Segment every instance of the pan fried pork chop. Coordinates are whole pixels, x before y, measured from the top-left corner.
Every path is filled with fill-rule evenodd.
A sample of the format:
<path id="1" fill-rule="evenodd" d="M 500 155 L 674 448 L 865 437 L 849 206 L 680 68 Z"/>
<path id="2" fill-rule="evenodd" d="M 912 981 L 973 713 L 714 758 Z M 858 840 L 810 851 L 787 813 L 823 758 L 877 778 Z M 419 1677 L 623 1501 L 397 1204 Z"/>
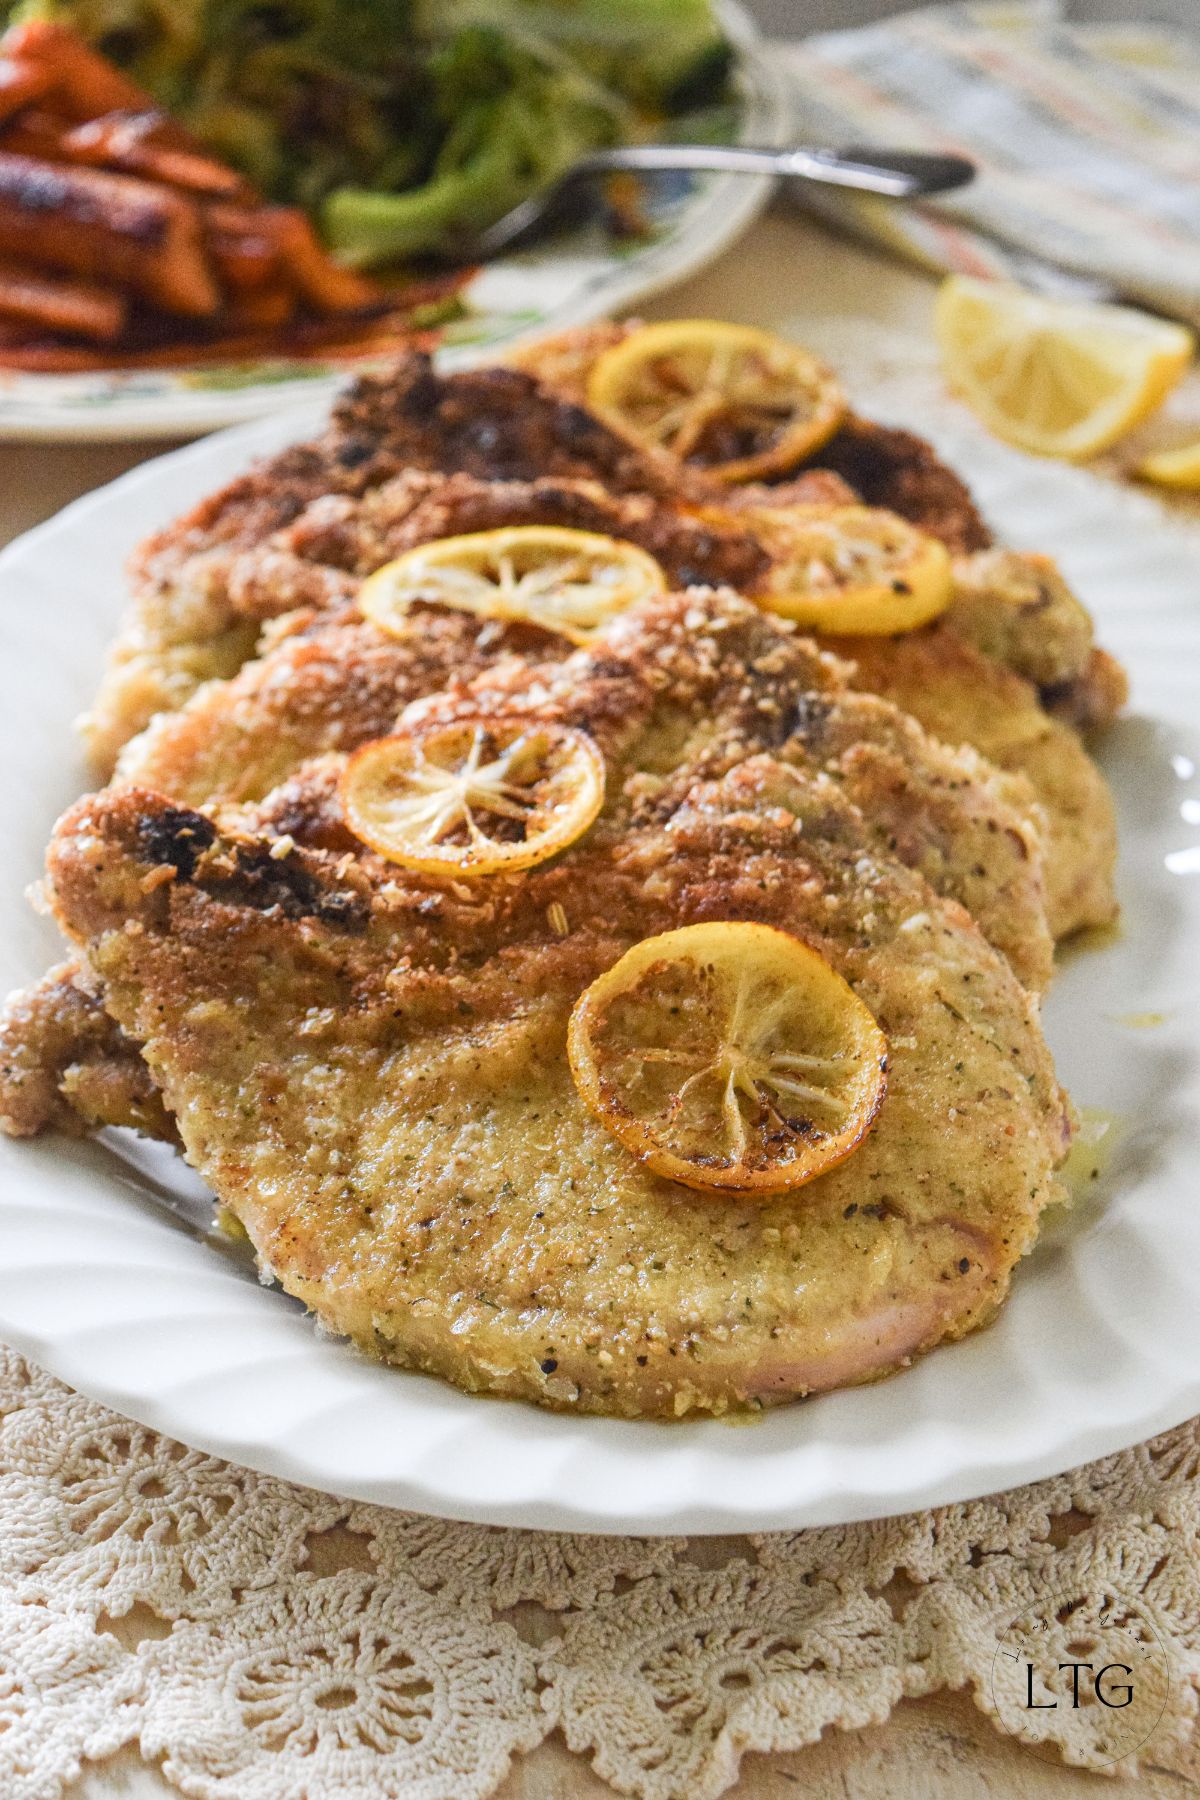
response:
<path id="1" fill-rule="evenodd" d="M 1029 779 L 1044 812 L 1052 929 L 1059 936 L 1112 919 L 1115 829 L 1108 787 L 1075 734 L 1042 710 L 1034 683 L 1042 676 L 1061 688 L 1068 670 L 1085 662 L 1091 646 L 1091 621 L 1048 560 L 990 549 L 956 564 L 957 596 L 941 623 L 895 639 L 838 640 L 837 651 L 858 667 L 857 685 L 884 693 L 951 746 L 969 745 Z M 208 605 L 220 612 L 219 630 L 303 608 L 336 608 L 352 599 L 363 576 L 416 544 L 459 533 L 532 523 L 566 526 L 628 538 L 657 557 L 674 583 L 729 584 L 753 594 L 770 564 L 753 536 L 713 530 L 646 495 L 607 496 L 596 484 L 549 480 L 485 483 L 472 476 L 408 473 L 356 501 L 337 497 L 318 500 L 264 547 L 236 553 L 225 562 L 219 585 L 211 567 Z M 154 773 L 138 773 L 137 751 L 123 769 L 155 786 Z M 195 788 L 189 796 L 198 802 L 209 796 Z"/>
<path id="2" fill-rule="evenodd" d="M 529 481 L 485 481 L 471 475 L 410 469 L 361 496 L 323 495 L 307 506 L 290 525 L 249 547 L 206 556 L 203 567 L 205 628 L 219 636 L 252 620 L 268 621 L 301 606 L 324 607 L 352 596 L 362 578 L 404 551 L 436 538 L 522 524 L 555 525 L 629 539 L 657 558 L 675 586 L 730 585 L 751 596 L 765 590 L 772 564 L 748 514 L 742 531 L 693 516 L 655 494 L 610 494 L 598 482 L 544 477 Z M 953 598 L 947 620 L 961 636 L 1050 695 L 1065 696 L 1094 655 L 1092 621 L 1049 558 L 992 548 L 955 559 Z M 842 503 L 852 493 L 824 471 L 811 471 L 789 486 L 788 496 L 800 503 Z M 1125 700 L 1123 692 L 1085 713 L 1088 724 L 1106 723 Z M 723 497 L 730 520 L 752 503 L 759 490 L 746 488 Z M 772 504 L 779 504 L 780 490 L 765 491 Z M 192 611 L 192 629 L 202 623 Z"/>
<path id="3" fill-rule="evenodd" d="M 328 428 L 316 439 L 286 449 L 232 482 L 141 546 L 132 561 L 133 603 L 84 734 L 95 766 L 106 775 L 119 748 L 157 711 L 178 706 L 202 680 L 230 676 L 253 651 L 257 630 L 221 604 L 223 569 L 232 554 L 263 542 L 295 521 L 308 505 L 331 497 L 356 500 L 407 470 L 461 471 L 486 479 L 532 480 L 542 477 L 597 480 L 614 493 L 670 494 L 678 485 L 674 463 L 636 451 L 589 413 L 514 369 L 490 367 L 446 377 L 435 374 L 428 357 L 414 353 L 401 358 L 385 376 L 361 376 L 334 405 Z"/>
<path id="4" fill-rule="evenodd" d="M 970 751 L 952 752 L 926 737 L 913 721 L 874 697 L 846 692 L 843 669 L 788 627 L 733 595 L 693 593 L 650 602 L 614 624 L 593 648 L 567 656 L 563 640 L 527 627 L 484 625 L 465 614 L 434 608 L 414 612 L 406 635 L 388 637 L 354 611 L 320 616 L 228 683 L 211 685 L 128 746 L 120 770 L 125 781 L 227 814 L 285 836 L 324 847 L 355 848 L 312 766 L 389 733 L 406 703 L 448 692 L 444 709 L 525 710 L 585 728 L 599 740 L 609 763 L 608 812 L 647 821 L 671 803 L 673 789 L 766 749 L 793 766 L 828 775 L 853 799 L 877 845 L 922 871 L 937 890 L 963 902 L 1034 991 L 1048 982 L 1053 948 L 1046 921 L 1038 812 L 1023 782 L 998 775 Z M 128 1103 L 122 1103 L 120 1070 L 130 1065 L 131 1045 L 103 1013 L 102 997 L 82 993 L 81 1047 L 74 1056 L 60 1028 L 61 981 L 57 973 L 48 990 L 17 996 L 0 1019 L 0 1123 L 21 1136 L 57 1123 L 71 1101 L 76 1063 L 93 1062 L 95 1039 L 111 1032 L 112 1079 L 104 1111 L 93 1108 L 87 1123 L 127 1124 L 145 1078 L 140 1068 Z"/>
<path id="5" fill-rule="evenodd" d="M 127 747 L 120 779 L 193 805 L 260 801 L 311 758 L 350 751 L 389 732 L 403 707 L 425 695 L 434 714 L 479 710 L 521 711 L 583 727 L 600 743 L 609 765 L 607 810 L 645 809 L 681 769 L 687 783 L 764 750 L 795 766 L 824 771 L 844 787 L 882 843 L 967 907 L 1033 990 L 1048 983 L 1052 959 L 1039 850 L 1040 815 L 1025 784 L 998 776 L 972 752 L 953 752 L 928 737 L 905 714 L 867 694 L 846 692 L 843 669 L 805 638 L 731 593 L 695 591 L 644 603 L 613 623 L 594 645 L 564 658 L 563 641 L 525 627 L 482 627 L 468 615 L 431 608 L 412 614 L 409 632 L 394 639 L 352 613 L 285 640 L 231 683 L 210 688 Z M 302 838 L 305 823 L 298 817 L 277 827 Z"/>
<path id="6" fill-rule="evenodd" d="M 477 676 L 499 660 L 514 659 L 521 667 L 570 653 L 567 641 L 537 627 L 480 620 L 471 614 L 432 606 L 414 608 L 404 635 L 391 637 L 349 605 L 313 616 L 227 682 L 209 684 L 178 712 L 164 714 L 125 747 L 116 772 L 116 781 L 152 787 L 190 805 L 258 801 L 310 758 L 329 750 L 348 750 L 389 733 L 400 711 L 413 700 Z"/>
<path id="7" fill-rule="evenodd" d="M 873 423 L 848 412 L 836 432 L 809 459 L 812 465 L 837 476 L 866 504 L 888 508 L 942 539 L 956 553 L 965 554 L 987 547 L 991 537 L 963 481 L 938 459 L 930 445 L 911 433 Z M 640 328 L 640 320 L 605 321 L 536 340 L 507 353 L 505 363 L 536 378 L 543 386 L 586 409 L 588 376 L 598 357 Z M 792 498 L 792 477 L 784 476 L 779 484 L 720 489 L 723 497 L 736 499 L 740 490 L 749 504 L 765 500 L 784 505 Z M 699 471 L 668 458 L 687 481 L 703 480 Z"/>
<path id="8" fill-rule="evenodd" d="M 717 782 L 699 784 L 650 825 L 603 824 L 550 865 L 461 884 L 412 875 L 373 856 L 294 848 L 282 857 L 271 838 L 221 834 L 209 819 L 141 789 L 109 790 L 76 805 L 57 829 L 48 865 L 55 912 L 103 981 L 112 1014 L 139 1041 L 194 1167 L 246 1226 L 264 1269 L 367 1352 L 484 1391 L 585 1411 L 655 1418 L 765 1404 L 877 1376 L 987 1321 L 1004 1298 L 1014 1264 L 1032 1243 L 1070 1133 L 1065 1107 L 1030 999 L 963 911 L 885 853 L 833 782 L 754 757 Z M 755 919 L 800 936 L 845 976 L 890 1038 L 889 1089 L 870 1135 L 842 1165 L 793 1193 L 750 1199 L 683 1187 L 651 1173 L 604 1128 L 576 1093 L 565 1053 L 566 1021 L 579 994 L 637 940 L 688 922 Z"/>
<path id="9" fill-rule="evenodd" d="M 593 479 L 614 495 L 646 494 L 676 507 L 681 498 L 729 500 L 729 493 L 664 454 L 636 450 L 565 393 L 514 368 L 491 367 L 445 377 L 434 374 L 427 358 L 414 353 L 401 359 L 387 375 L 363 377 L 335 404 L 328 429 L 309 443 L 293 446 L 234 481 L 143 545 L 132 561 L 133 603 L 84 733 L 97 771 L 107 776 L 120 746 L 158 711 L 177 707 L 202 680 L 230 676 L 253 651 L 258 636 L 247 614 L 226 591 L 228 565 L 239 553 L 278 538 L 310 507 L 354 506 L 406 470 L 460 471 L 490 480 Z M 853 463 L 864 492 L 942 533 L 956 550 L 980 549 L 988 541 L 964 487 L 917 439 L 851 420 L 834 441 L 831 456 L 845 437 L 857 443 Z M 823 467 L 794 474 L 783 490 L 746 490 L 742 503 L 768 491 L 778 498 L 841 501 L 854 497 L 839 475 Z M 282 558 L 257 582 L 260 589 L 279 582 L 291 566 Z M 552 374 L 566 353 L 553 340 L 543 353 Z M 572 356 L 601 341 L 595 333 L 571 339 Z"/>
<path id="10" fill-rule="evenodd" d="M 924 630 L 893 639 L 829 639 L 830 647 L 854 662 L 853 683 L 911 713 L 930 734 L 948 743 L 969 742 L 994 767 L 1020 774 L 1028 781 L 1043 810 L 1047 915 L 1055 938 L 1110 923 L 1117 911 L 1114 884 L 1117 841 L 1115 810 L 1107 782 L 1073 730 L 1043 708 L 1033 684 L 984 656 L 946 624 L 938 622 Z"/>
<path id="11" fill-rule="evenodd" d="M 354 620 L 338 617 L 358 585 L 358 574 L 411 545 L 454 532 L 536 521 L 629 536 L 656 555 L 675 580 L 729 580 L 753 587 L 765 558 L 754 539 L 716 533 L 642 495 L 610 497 L 593 482 L 498 483 L 412 472 L 355 501 L 334 497 L 315 502 L 273 546 L 234 554 L 220 583 L 235 633 L 281 610 L 327 608 L 329 636 L 319 618 L 279 655 L 249 669 L 225 697 L 218 687 L 198 697 L 176 724 L 169 718 L 130 753 L 122 772 L 192 801 L 258 797 L 308 755 L 327 747 L 350 747 L 387 727 L 389 708 L 487 667 L 499 656 L 564 654 L 566 646 L 533 629 L 478 627 L 464 618 L 428 612 L 423 639 L 396 651 Z M 1034 673 L 1051 682 L 1062 675 L 1091 633 L 1085 615 L 1042 561 L 993 550 L 959 562 L 959 595 L 946 621 L 899 640 L 847 639 L 840 648 L 858 664 L 858 684 L 887 695 L 948 743 L 972 742 L 1001 767 L 1027 774 L 1042 803 L 1049 917 L 1056 935 L 1111 917 L 1114 828 L 1108 791 L 1075 736 L 1041 712 L 1034 689 L 962 641 L 958 615 L 992 636 L 988 647 L 1014 659 L 1041 657 Z M 5 1128 L 22 1134 L 56 1122 L 83 1069 L 97 1069 L 96 1043 L 109 1031 L 91 994 L 68 995 L 55 977 L 12 1003 L 0 1027 L 0 1112 Z M 950 854 L 935 885 L 967 901 L 1033 986 L 1045 981 L 1044 940 L 1026 905 L 1009 908 L 1011 881 L 995 879 L 995 857 L 970 860 Z M 88 1123 L 126 1123 L 146 1118 L 135 1053 L 114 1033 L 109 1086 L 87 1083 L 92 1105 L 79 1108 Z M 77 1055 L 60 1027 L 63 1016 L 80 1018 L 82 1044 Z M 961 872 L 973 866 L 980 878 L 964 885 Z M 128 1093 L 116 1075 L 122 1067 L 130 1073 Z"/>
<path id="12" fill-rule="evenodd" d="M 942 540 L 956 555 L 955 600 L 948 618 L 963 637 L 1037 686 L 1047 705 L 1080 730 L 1100 729 L 1113 720 L 1128 696 L 1121 665 L 1093 644 L 1091 620 L 1049 559 L 991 548 L 991 536 L 962 480 L 940 460 L 928 443 L 911 433 L 878 425 L 850 414 L 812 459 L 827 476 L 839 477 L 863 502 L 896 512 Z M 583 407 L 589 375 L 599 356 L 638 330 L 639 321 L 601 322 L 539 340 L 509 353 L 507 361 Z M 788 476 L 769 486 L 750 485 L 724 490 L 725 503 L 782 505 L 809 497 Z M 683 467 L 684 480 L 694 481 L 698 472 Z"/>
<path id="13" fill-rule="evenodd" d="M 626 535 L 658 557 L 674 582 L 728 582 L 752 593 L 765 574 L 764 552 L 751 534 L 708 529 L 666 502 L 662 459 L 630 448 L 585 410 L 515 370 L 491 369 L 441 379 L 419 358 L 408 358 L 391 381 L 365 380 L 341 403 L 323 440 L 292 448 L 215 496 L 142 549 L 135 570 L 134 618 L 117 646 L 87 731 L 94 757 L 107 774 L 120 745 L 158 710 L 175 710 L 207 677 L 232 675 L 260 642 L 264 622 L 298 608 L 333 606 L 352 598 L 361 576 L 415 544 L 457 532 L 532 521 Z M 1104 782 L 1076 740 L 1037 713 L 1037 696 L 1003 680 L 1004 664 L 1044 685 L 1059 710 L 1084 721 L 1112 713 L 1123 697 L 1121 671 L 1092 651 L 1088 616 L 1045 560 L 987 550 L 958 560 L 956 601 L 930 641 L 947 652 L 935 704 L 925 707 L 926 688 L 899 675 L 885 691 L 951 744 L 996 742 L 1002 726 L 991 710 L 1019 695 L 1023 727 L 1004 741 L 1004 766 L 1026 771 L 1046 811 L 1053 928 L 1059 936 L 1112 918 L 1112 808 Z M 582 367 L 613 327 L 538 346 L 551 379 L 570 388 L 569 357 Z M 741 497 L 841 497 L 816 470 L 785 490 L 746 490 Z M 485 465 L 523 478 L 492 484 L 469 472 Z M 467 470 L 445 482 L 429 470 L 439 464 Z M 672 464 L 678 486 L 700 481 Z M 963 655 L 968 640 L 979 642 L 987 656 Z M 577 476 L 598 473 L 617 493 Z M 868 647 L 859 663 L 865 671 L 879 656 Z M 955 707 L 955 683 L 973 681 Z M 421 465 L 397 475 L 400 462 Z"/>
<path id="14" fill-rule="evenodd" d="M 77 962 L 56 966 L 32 988 L 10 996 L 0 1017 L 0 1124 L 10 1136 L 25 1137 L 51 1128 L 74 1135 L 108 1126 L 127 1127 L 149 1136 L 175 1141 L 175 1129 L 136 1044 L 123 1034 L 103 1007 L 102 998 Z"/>

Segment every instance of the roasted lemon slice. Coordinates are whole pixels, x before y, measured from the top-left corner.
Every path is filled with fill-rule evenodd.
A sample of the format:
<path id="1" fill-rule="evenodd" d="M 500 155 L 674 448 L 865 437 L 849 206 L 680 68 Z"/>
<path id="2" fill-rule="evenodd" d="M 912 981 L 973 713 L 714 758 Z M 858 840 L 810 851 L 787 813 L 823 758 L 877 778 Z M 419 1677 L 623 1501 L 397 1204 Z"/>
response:
<path id="1" fill-rule="evenodd" d="M 1046 298 L 1000 283 L 953 275 L 942 284 L 936 304 L 935 326 L 947 375 L 952 385 L 996 435 L 1038 454 L 1078 460 L 1098 454 L 1155 410 L 1184 372 L 1193 355 L 1196 341 L 1187 329 L 1129 308 Z"/>
<path id="2" fill-rule="evenodd" d="M 580 644 L 588 642 L 616 615 L 641 600 L 666 590 L 666 576 L 655 559 L 632 543 L 599 534 L 558 527 L 530 525 L 450 537 L 415 548 L 378 570 L 365 582 L 359 596 L 360 609 L 382 629 L 395 632 L 414 601 L 430 601 L 489 617 L 530 621 Z"/>
<path id="3" fill-rule="evenodd" d="M 756 535 L 771 559 L 770 575 L 752 597 L 765 608 L 817 631 L 855 635 L 888 635 L 918 629 L 944 611 L 952 598 L 952 563 L 946 546 L 900 517 L 883 509 L 852 505 L 835 507 L 747 508 L 728 516 Z"/>
<path id="4" fill-rule="evenodd" d="M 355 835 L 390 861 L 413 870 L 471 875 L 525 869 L 561 851 L 588 829 L 602 805 L 605 777 L 604 760 L 592 739 L 578 730 L 517 718 L 470 717 L 371 742 L 350 757 L 340 780 L 343 814 Z"/>
<path id="5" fill-rule="evenodd" d="M 756 479 L 791 468 L 832 436 L 845 412 L 844 398 L 832 373 L 806 350 L 762 330 L 726 323 L 698 320 L 661 323 L 637 329 L 598 358 L 587 381 L 588 404 L 620 433 L 640 444 L 656 446 L 730 484 Z"/>
<path id="6" fill-rule="evenodd" d="M 571 1013 L 567 1050 L 576 1086 L 589 1108 L 622 1143 L 656 1173 L 694 1188 L 780 1191 L 798 1187 L 843 1161 L 867 1133 L 882 1101 L 886 1083 L 887 1042 L 875 1019 L 840 975 L 799 939 L 768 925 L 735 922 L 694 925 L 646 939 L 636 945 L 586 990 Z"/>

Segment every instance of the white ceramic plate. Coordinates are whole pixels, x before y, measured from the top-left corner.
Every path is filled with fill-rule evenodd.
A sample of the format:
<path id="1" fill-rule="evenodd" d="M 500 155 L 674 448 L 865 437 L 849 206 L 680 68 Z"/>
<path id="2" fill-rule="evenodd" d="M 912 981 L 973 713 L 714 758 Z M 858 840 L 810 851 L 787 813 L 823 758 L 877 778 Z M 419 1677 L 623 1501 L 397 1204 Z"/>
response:
<path id="1" fill-rule="evenodd" d="M 942 450 L 969 475 L 1004 538 L 1057 552 L 1135 679 L 1132 716 L 1112 734 L 1104 756 L 1121 804 L 1123 931 L 1115 943 L 1068 959 L 1048 1003 L 1048 1033 L 1078 1104 L 1112 1116 L 1116 1150 L 1070 1214 L 1050 1221 L 998 1324 L 884 1383 L 788 1407 L 743 1430 L 712 1422 L 667 1426 L 556 1416 L 514 1403 L 467 1398 L 441 1382 L 372 1365 L 316 1332 L 295 1303 L 255 1282 L 244 1261 L 163 1212 L 151 1196 L 166 1191 L 196 1221 L 209 1209 L 174 1157 L 144 1146 L 130 1159 L 101 1144 L 0 1142 L 0 1335 L 80 1389 L 151 1425 L 234 1460 L 339 1493 L 477 1521 L 606 1531 L 731 1531 L 838 1522 L 976 1496 L 1119 1449 L 1200 1411 L 1200 1212 L 1195 1196 L 1200 1087 L 1200 690 L 1200 544 L 1079 473 L 1031 463 L 968 429 L 941 435 Z M 0 555 L 0 820 L 7 859 L 0 880 L 0 977 L 5 987 L 33 977 L 60 952 L 54 932 L 24 902 L 53 819 L 83 783 L 68 725 L 89 697 L 122 601 L 121 561 L 135 540 L 230 476 L 254 451 L 271 449 L 316 421 L 295 414 L 210 439 L 144 467 L 71 508 Z"/>
<path id="2" fill-rule="evenodd" d="M 731 243 L 760 211 L 771 189 L 768 177 L 680 175 L 662 179 L 646 190 L 653 234 L 643 243 L 615 246 L 597 229 L 579 232 L 488 265 L 461 293 L 466 315 L 445 330 L 440 353 L 447 367 L 522 338 L 580 324 L 637 303 L 705 265 Z M 0 440 L 109 440 L 185 438 L 277 412 L 313 394 L 328 394 L 354 365 L 280 358 L 260 363 L 49 375 L 0 370 Z M 790 101 L 780 68 L 762 51 L 756 27 L 737 0 L 718 0 L 718 13 L 737 52 L 738 138 L 743 143 L 776 144 L 784 142 L 790 122 Z"/>

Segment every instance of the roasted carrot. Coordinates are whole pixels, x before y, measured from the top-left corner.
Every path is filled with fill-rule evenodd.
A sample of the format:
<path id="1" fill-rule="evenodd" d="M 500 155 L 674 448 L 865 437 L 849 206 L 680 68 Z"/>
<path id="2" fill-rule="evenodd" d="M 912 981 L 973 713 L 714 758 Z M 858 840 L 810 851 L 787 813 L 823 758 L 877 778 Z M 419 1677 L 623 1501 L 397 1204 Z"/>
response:
<path id="1" fill-rule="evenodd" d="M 195 194 L 198 198 L 255 203 L 255 193 L 237 173 L 207 155 L 170 145 L 161 134 L 166 115 L 113 113 L 76 125 L 40 107 L 29 107 L 4 124 L 0 106 L 0 149 L 56 162 L 132 174 Z"/>
<path id="2" fill-rule="evenodd" d="M 277 243 L 282 261 L 290 271 L 299 291 L 315 310 L 323 314 L 360 311 L 377 302 L 381 291 L 374 282 L 335 263 L 317 239 L 310 222 L 299 209 L 279 207 L 262 208 L 256 215 L 264 234 Z"/>
<path id="3" fill-rule="evenodd" d="M 0 261 L 0 317 L 20 321 L 42 333 L 61 333 L 109 343 L 118 338 L 125 326 L 128 308 L 124 295 L 92 283 L 57 278 Z"/>
<path id="4" fill-rule="evenodd" d="M 20 109 L 38 100 L 49 91 L 54 79 L 52 71 L 43 65 L 15 60 L 0 55 L 0 119 L 7 118 Z"/>
<path id="5" fill-rule="evenodd" d="M 239 174 L 204 153 L 172 144 L 166 114 L 155 111 L 138 113 L 114 112 L 76 125 L 62 138 L 65 157 L 83 164 L 127 172 L 213 198 L 253 200 L 254 192 Z"/>
<path id="6" fill-rule="evenodd" d="M 52 73 L 52 89 L 57 105 L 75 119 L 89 119 L 117 110 L 143 111 L 154 109 L 154 100 L 98 53 L 92 50 L 66 26 L 42 20 L 33 20 L 11 27 L 0 40 L 0 54 L 13 61 L 34 64 Z"/>
<path id="7" fill-rule="evenodd" d="M 206 218 L 206 241 L 211 259 L 224 287 L 236 294 L 257 291 L 272 282 L 280 266 L 280 256 L 277 244 L 261 236 L 221 229 L 214 225 L 211 208 Z"/>
<path id="8" fill-rule="evenodd" d="M 275 354 L 341 357 L 416 338 L 384 289 L 332 261 L 302 210 L 265 205 L 253 188 L 157 106 L 137 85 L 62 25 L 30 20 L 0 37 L 0 364 L 31 369 L 154 366 Z M 54 335 L 103 343 L 53 344 Z"/>
<path id="9" fill-rule="evenodd" d="M 71 127 L 68 122 L 39 106 L 28 106 L 15 116 L 0 124 L 0 150 L 56 163 L 70 161 L 65 145 Z"/>
<path id="10" fill-rule="evenodd" d="M 318 313 L 359 312 L 378 304 L 382 290 L 373 282 L 334 263 L 316 238 L 309 221 L 298 209 L 266 206 L 249 207 L 215 203 L 206 212 L 210 246 L 219 269 L 231 269 L 231 284 L 240 285 L 236 268 L 239 258 L 243 263 L 240 286 L 253 286 L 252 271 L 265 246 L 272 256 L 271 273 L 284 270 L 300 296 Z"/>
<path id="11" fill-rule="evenodd" d="M 266 286 L 255 290 L 248 290 L 232 298 L 223 311 L 222 320 L 231 333 L 244 330 L 274 330 L 289 323 L 296 310 L 296 295 L 287 288 L 280 286 Z"/>
<path id="12" fill-rule="evenodd" d="M 47 164 L 29 157 L 0 153 L 0 255 L 126 286 L 171 313 L 191 317 L 206 317 L 218 311 L 221 296 L 204 253 L 200 215 L 194 205 L 179 194 L 131 177 Z"/>
<path id="13" fill-rule="evenodd" d="M 403 318 L 387 321 L 353 319 L 345 315 L 321 320 L 294 319 L 280 328 L 133 345 L 103 350 L 77 345 L 52 345 L 5 342 L 5 334 L 0 329 L 0 366 L 32 372 L 55 373 L 106 369 L 166 368 L 259 361 L 265 357 L 280 356 L 298 360 L 315 358 L 335 363 L 395 354 L 404 349 L 433 347 L 437 334 L 413 330 Z"/>
<path id="14" fill-rule="evenodd" d="M 66 27 L 49 21 L 35 20 L 11 27 L 0 39 L 0 57 L 47 71 L 51 84 L 43 91 L 53 109 L 75 122 L 89 122 L 114 113 L 136 117 L 151 115 L 155 118 L 154 137 L 157 146 L 194 154 L 219 169 L 197 137 L 171 116 L 162 112 L 153 97 Z M 252 192 L 245 183 L 242 190 Z"/>

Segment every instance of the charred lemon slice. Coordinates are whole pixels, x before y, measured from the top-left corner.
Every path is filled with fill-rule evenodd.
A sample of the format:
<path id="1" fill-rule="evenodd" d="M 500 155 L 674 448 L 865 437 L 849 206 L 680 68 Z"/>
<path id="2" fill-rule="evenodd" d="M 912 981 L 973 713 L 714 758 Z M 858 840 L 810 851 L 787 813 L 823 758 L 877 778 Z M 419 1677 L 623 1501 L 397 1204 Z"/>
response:
<path id="1" fill-rule="evenodd" d="M 414 601 L 434 602 L 488 617 L 532 622 L 581 644 L 588 642 L 616 615 L 641 600 L 666 590 L 667 582 L 659 563 L 636 545 L 612 537 L 565 528 L 533 525 L 499 529 L 438 540 L 411 550 L 367 578 L 358 598 L 361 610 L 382 629 L 395 633 Z"/>
<path id="2" fill-rule="evenodd" d="M 567 1051 L 576 1086 L 586 1104 L 615 1137 L 657 1174 L 694 1188 L 781 1191 L 798 1187 L 842 1162 L 865 1136 L 881 1104 L 886 1084 L 887 1041 L 872 1015 L 841 976 L 801 941 L 769 925 L 738 923 L 700 923 L 639 942 L 586 990 L 571 1013 Z"/>
<path id="3" fill-rule="evenodd" d="M 672 321 L 635 330 L 597 359 L 588 379 L 588 404 L 621 434 L 640 444 L 658 447 L 728 483 L 750 481 L 789 469 L 824 443 L 837 428 L 846 407 L 833 374 L 807 351 L 769 333 L 749 327 L 711 321 Z"/>
<path id="4" fill-rule="evenodd" d="M 355 835 L 390 861 L 413 870 L 471 875 L 528 868 L 564 849 L 585 831 L 601 809 L 605 777 L 603 758 L 593 740 L 579 730 L 517 718 L 469 717 L 368 743 L 350 758 L 341 776 L 340 793 L 344 817 Z"/>
<path id="5" fill-rule="evenodd" d="M 753 597 L 763 606 L 812 630 L 853 635 L 887 635 L 914 630 L 935 618 L 949 605 L 953 593 L 951 557 L 944 544 L 887 510 L 859 506 L 746 509 L 735 516 L 757 536 L 771 558 L 771 573 Z"/>

